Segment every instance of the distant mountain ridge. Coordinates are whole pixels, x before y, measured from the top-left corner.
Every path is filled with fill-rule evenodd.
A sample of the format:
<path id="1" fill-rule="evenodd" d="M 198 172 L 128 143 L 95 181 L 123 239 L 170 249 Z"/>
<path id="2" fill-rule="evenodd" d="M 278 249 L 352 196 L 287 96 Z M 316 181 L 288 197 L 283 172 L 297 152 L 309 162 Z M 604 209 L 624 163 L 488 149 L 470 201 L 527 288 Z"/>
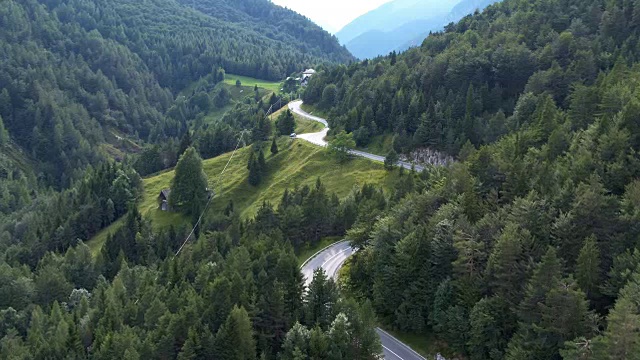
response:
<path id="1" fill-rule="evenodd" d="M 411 47 L 421 45 L 430 32 L 434 31 L 438 31 L 445 26 L 453 22 L 457 22 L 462 18 L 471 14 L 477 10 L 481 11 L 493 4 L 503 0 L 463 0 L 453 8 L 447 17 L 435 28 L 431 28 L 423 32 L 414 38 L 398 47 L 394 50 L 399 51 L 403 51 Z"/>
<path id="2" fill-rule="evenodd" d="M 394 0 L 379 7 L 359 17 L 340 30 L 336 35 L 342 44 L 347 44 L 357 37 L 370 31 L 376 30 L 386 32 L 392 30 L 412 21 L 433 17 L 444 16 L 457 4 L 459 0 Z"/>
<path id="3" fill-rule="evenodd" d="M 472 13 L 477 9 L 481 10 L 500 0 L 465 0 L 435 1 L 397 0 L 386 4 L 358 18 L 336 34 L 341 43 L 345 45 L 353 55 L 361 59 L 385 55 L 392 51 L 403 51 L 412 46 L 420 45 L 430 32 L 442 30 L 448 23 L 455 22 Z"/>

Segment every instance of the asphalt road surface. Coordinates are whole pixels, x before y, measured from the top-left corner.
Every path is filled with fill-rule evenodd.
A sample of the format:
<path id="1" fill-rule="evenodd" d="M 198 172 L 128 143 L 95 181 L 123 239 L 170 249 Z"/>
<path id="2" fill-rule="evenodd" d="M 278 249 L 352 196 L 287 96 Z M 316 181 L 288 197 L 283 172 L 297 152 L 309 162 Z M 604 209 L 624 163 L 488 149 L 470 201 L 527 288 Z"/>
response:
<path id="1" fill-rule="evenodd" d="M 297 138 L 307 141 L 316 145 L 325 147 L 329 144 L 325 139 L 329 129 L 327 120 L 316 116 L 314 116 L 301 109 L 302 101 L 300 100 L 289 103 L 289 109 L 298 115 L 313 121 L 321 122 L 326 127 L 321 131 L 316 133 L 304 134 L 299 134 Z M 353 155 L 384 163 L 385 157 L 373 154 L 355 150 L 349 151 Z M 410 163 L 400 161 L 396 164 L 410 170 L 414 166 Z M 423 166 L 415 165 L 415 171 L 421 171 L 425 168 Z"/>
<path id="2" fill-rule="evenodd" d="M 312 279 L 314 270 L 322 267 L 330 278 L 336 279 L 338 275 L 338 271 L 349 257 L 353 254 L 353 250 L 348 242 L 342 241 L 324 249 L 315 255 L 302 266 L 301 270 L 305 278 L 305 285 L 308 286 Z M 383 348 L 384 358 L 388 360 L 427 360 L 398 340 L 380 328 L 375 330 L 379 335 Z"/>
<path id="3" fill-rule="evenodd" d="M 323 268 L 328 277 L 337 280 L 338 272 L 346 260 L 353 254 L 353 250 L 348 242 L 342 241 L 324 249 L 324 250 L 317 254 L 309 260 L 302 266 L 301 270 L 305 278 L 305 286 L 308 287 L 312 279 L 314 271 L 319 268 Z"/>

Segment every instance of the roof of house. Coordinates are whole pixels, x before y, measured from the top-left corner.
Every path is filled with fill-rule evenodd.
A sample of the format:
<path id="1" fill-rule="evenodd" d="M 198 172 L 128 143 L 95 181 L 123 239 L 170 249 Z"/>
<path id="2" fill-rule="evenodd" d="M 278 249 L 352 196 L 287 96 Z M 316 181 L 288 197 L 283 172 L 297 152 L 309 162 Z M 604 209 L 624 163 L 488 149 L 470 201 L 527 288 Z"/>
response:
<path id="1" fill-rule="evenodd" d="M 163 189 L 160 194 L 160 196 L 162 196 L 166 198 L 167 199 L 169 198 L 171 191 L 170 189 Z"/>
<path id="2" fill-rule="evenodd" d="M 313 69 L 309 69 L 305 70 L 303 74 L 310 75 L 312 75 L 316 73 L 317 72 Z"/>

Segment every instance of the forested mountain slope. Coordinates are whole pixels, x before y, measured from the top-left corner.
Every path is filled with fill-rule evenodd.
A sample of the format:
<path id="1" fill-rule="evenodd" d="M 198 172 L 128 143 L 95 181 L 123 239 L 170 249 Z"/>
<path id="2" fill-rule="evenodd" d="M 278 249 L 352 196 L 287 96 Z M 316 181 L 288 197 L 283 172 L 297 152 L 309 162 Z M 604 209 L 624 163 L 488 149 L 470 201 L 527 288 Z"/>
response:
<path id="1" fill-rule="evenodd" d="M 317 63 L 349 61 L 350 56 L 335 40 L 304 18 L 268 3 L 264 3 L 282 13 L 283 23 L 290 15 L 298 28 L 284 27 L 271 29 L 272 39 L 244 25 L 251 23 L 248 19 L 232 23 L 200 13 L 171 0 L 136 2 L 120 0 L 97 1 L 79 0 L 28 0 L 23 2 L 5 1 L 0 5 L 0 40 L 4 55 L 0 64 L 0 112 L 10 137 L 36 159 L 44 162 L 41 172 L 48 184 L 65 185 L 75 176 L 71 171 L 96 162 L 100 156 L 91 148 L 104 140 L 104 126 L 115 127 L 128 134 L 147 140 L 155 127 L 160 128 L 176 93 L 192 82 L 221 68 L 230 73 L 279 80 L 292 72 Z M 290 41 L 308 28 L 326 41 L 317 47 L 309 43 Z M 292 35 L 276 33 L 291 30 Z"/>
<path id="2" fill-rule="evenodd" d="M 349 131 L 358 131 L 356 137 L 362 135 L 365 144 L 368 136 L 391 131 L 407 141 L 397 141 L 405 147 L 431 146 L 456 155 L 467 140 L 476 146 L 492 142 L 530 120 L 512 116 L 521 94 L 532 93 L 521 98 L 522 107 L 533 95 L 550 94 L 558 107 L 568 109 L 571 105 L 570 93 L 574 84 L 593 85 L 601 71 L 611 69 L 617 60 L 627 63 L 636 60 L 636 29 L 631 11 L 605 10 L 603 2 L 542 1 L 525 4 L 517 1 L 510 1 L 505 4 L 495 4 L 479 15 L 468 17 L 448 27 L 446 31 L 429 36 L 421 47 L 401 55 L 334 68 L 313 79 L 304 95 L 305 101 L 333 111 L 334 127 L 342 127 Z"/>
<path id="3" fill-rule="evenodd" d="M 633 1 L 570 0 L 504 1 L 426 38 L 422 46 L 397 56 L 332 69 L 312 78 L 303 99 L 332 113 L 332 129 L 348 129 L 363 144 L 373 134 L 394 134 L 396 151 L 430 146 L 458 157 L 459 162 L 446 169 L 433 169 L 422 175 L 430 182 L 426 190 L 405 198 L 377 218 L 362 217 L 347 236 L 359 250 L 349 269 L 349 287 L 353 294 L 373 302 L 375 310 L 385 323 L 405 331 L 434 334 L 447 342 L 452 350 L 474 359 L 629 359 L 639 354 L 640 231 L 638 227 L 640 203 L 640 131 L 638 85 L 640 77 L 640 3 Z"/>
<path id="4" fill-rule="evenodd" d="M 325 32 L 325 47 L 280 40 L 294 38 L 297 33 L 277 35 L 276 31 L 289 31 L 287 27 L 273 29 L 273 39 L 252 29 L 247 19 L 236 23 L 212 17 L 172 0 L 131 1 L 123 0 L 9 0 L 0 2 L 0 181 L 0 249 L 3 253 L 9 247 L 19 262 L 35 265 L 47 250 L 64 250 L 79 239 L 87 239 L 125 213 L 138 194 L 139 176 L 133 168 L 144 174 L 172 167 L 187 147 L 196 144 L 203 155 L 214 156 L 233 149 L 238 131 L 251 128 L 278 99 L 275 95 L 269 99 L 262 90 L 248 91 L 231 104 L 228 86 L 223 83 L 225 72 L 280 80 L 290 73 L 312 65 L 350 60 L 350 55 Z M 299 28 L 321 32 L 315 25 L 294 13 L 280 9 L 282 23 L 290 17 Z M 210 111 L 229 107 L 233 110 L 222 120 L 210 124 L 203 120 Z M 106 164 L 115 158 L 124 162 L 120 165 Z M 231 13 L 236 3 L 228 0 Z"/>
<path id="5" fill-rule="evenodd" d="M 292 11 L 275 5 L 268 0 L 238 0 L 234 1 L 222 0 L 179 0 L 179 2 L 187 6 L 191 6 L 210 16 L 248 28 L 271 39 L 280 41 L 300 49 L 305 53 L 334 62 L 341 63 L 353 60 L 352 55 L 343 47 L 339 45 L 336 38 L 325 31 L 319 26 L 311 22 L 307 18 Z"/>
<path id="6" fill-rule="evenodd" d="M 264 112 L 283 103 L 277 94 L 247 84 L 223 82 L 228 73 L 268 79 L 282 79 L 292 71 L 327 63 L 348 61 L 351 57 L 336 41 L 303 18 L 286 11 L 279 19 L 294 26 L 272 24 L 265 36 L 246 21 L 233 22 L 209 16 L 171 0 L 43 1 L 0 1 L 0 359 L 273 359 L 297 352 L 296 335 L 313 336 L 322 356 L 332 352 L 348 359 L 370 358 L 381 351 L 373 326 L 376 320 L 369 307 L 340 299 L 335 284 L 319 273 L 309 291 L 311 301 L 304 301 L 304 286 L 291 238 L 296 237 L 296 248 L 309 245 L 294 232 L 285 236 L 282 229 L 298 229 L 320 236 L 335 232 L 344 233 L 345 220 L 320 223 L 338 200 L 320 184 L 296 190 L 286 206 L 297 226 L 279 225 L 266 218 L 240 221 L 239 212 L 228 206 L 196 231 L 197 256 L 188 245 L 179 256 L 174 256 L 189 232 L 187 224 L 159 231 L 135 208 L 143 186 L 139 173 L 153 173 L 175 165 L 179 158 L 201 167 L 200 155 L 211 157 L 235 148 L 242 128 L 246 143 L 270 141 L 273 129 Z M 119 218 L 122 226 L 108 236 L 104 249 L 94 257 L 83 242 Z M 362 203 L 385 201 L 381 191 L 371 188 L 364 194 L 355 191 L 342 207 L 350 210 Z M 206 202 L 207 178 L 194 171 L 202 186 L 186 187 Z M 308 28 L 323 45 L 292 41 Z M 219 121 L 210 121 L 211 112 L 229 108 Z M 266 202 L 260 214 L 277 214 Z M 316 220 L 301 217 L 303 212 L 316 214 Z M 237 181 L 246 182 L 245 171 L 236 176 Z M 120 151 L 120 163 L 109 159 Z M 294 27 L 292 34 L 276 33 Z M 135 148 L 130 152 L 116 146 Z M 244 171 L 246 163 L 235 166 Z"/>

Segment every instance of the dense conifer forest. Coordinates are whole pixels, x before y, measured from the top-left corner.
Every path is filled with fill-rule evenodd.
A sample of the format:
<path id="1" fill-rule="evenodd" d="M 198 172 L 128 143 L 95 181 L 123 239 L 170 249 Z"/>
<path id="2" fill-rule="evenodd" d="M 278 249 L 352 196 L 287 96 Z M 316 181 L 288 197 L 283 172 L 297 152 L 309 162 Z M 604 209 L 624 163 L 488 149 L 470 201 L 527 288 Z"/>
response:
<path id="1" fill-rule="evenodd" d="M 378 325 L 435 340 L 442 353 L 472 360 L 637 359 L 640 353 L 640 70 L 640 0 L 506 0 L 429 36 L 419 48 L 351 65 L 351 56 L 331 37 L 301 17 L 264 1 L 4 0 L 0 6 L 0 359 L 376 359 L 382 348 L 373 328 Z M 438 150 L 457 159 L 450 166 L 428 166 L 419 173 L 384 163 L 396 175 L 390 192 L 363 183 L 342 200 L 321 183 L 286 190 L 276 207 L 265 202 L 253 218 L 242 219 L 231 200 L 222 213 L 209 212 L 178 256 L 192 224 L 161 227 L 142 215 L 136 205 L 142 191 L 141 177 L 177 164 L 172 205 L 192 221 L 206 204 L 201 160 L 234 149 L 240 129 L 246 129 L 255 152 L 248 165 L 257 184 L 265 170 L 262 163 L 275 130 L 287 135 L 294 125 L 286 112 L 273 127 L 263 114 L 280 100 L 277 94 L 264 98 L 257 87 L 214 124 L 203 121 L 210 110 L 229 105 L 229 89 L 220 85 L 227 73 L 277 80 L 311 64 L 321 64 L 302 98 L 328 114 L 333 134 L 351 133 L 358 146 L 366 146 L 375 135 L 394 137 L 392 157 L 418 149 Z M 306 290 L 296 254 L 330 236 L 349 240 L 356 251 L 337 284 L 319 270 Z M 108 235 L 103 247 L 92 250 L 84 242 L 118 219 L 122 225 Z M 348 167 L 348 156 L 335 166 Z"/>
<path id="2" fill-rule="evenodd" d="M 138 194 L 139 177 L 172 167 L 188 146 L 195 145 L 203 157 L 214 157 L 233 148 L 240 129 L 257 129 L 265 111 L 280 99 L 274 94 L 268 102 L 259 91 L 248 94 L 224 120 L 206 124 L 201 120 L 207 113 L 230 105 L 230 92 L 221 84 L 227 72 L 266 79 L 282 79 L 291 73 L 315 64 L 350 61 L 351 57 L 330 35 L 303 17 L 262 0 L 259 12 L 247 13 L 255 7 L 228 0 L 213 17 L 171 0 L 136 1 L 38 0 L 8 1 L 0 3 L 0 169 L 0 207 L 3 247 L 20 246 L 23 258 L 35 265 L 45 250 L 63 250 L 78 239 L 87 240 L 120 216 Z M 53 210 L 56 216 L 43 219 L 39 216 Z M 302 41 L 302 33 L 311 40 L 318 39 L 318 44 Z M 122 165 L 106 165 L 113 159 L 123 161 Z M 103 181 L 85 190 L 84 183 Z M 257 31 L 262 25 L 270 31 Z"/>
<path id="3" fill-rule="evenodd" d="M 276 81 L 308 67 L 352 61 L 352 57 L 334 38 L 304 17 L 266 2 L 215 1 L 219 9 L 214 13 L 172 0 L 128 1 L 49 0 L 1 1 L 0 7 L 0 255 L 0 359 L 140 358 L 214 358 L 213 354 L 227 354 L 219 358 L 254 358 L 261 353 L 270 358 L 280 351 L 287 331 L 299 320 L 323 345 L 328 345 L 332 323 L 353 335 L 369 336 L 370 326 L 351 327 L 374 316 L 358 318 L 360 306 L 352 303 L 334 304 L 318 323 L 311 315 L 303 319 L 302 290 L 296 260 L 289 245 L 280 240 L 248 244 L 244 251 L 238 247 L 243 230 L 234 234 L 233 251 L 238 252 L 241 265 L 224 280 L 218 276 L 231 249 L 230 244 L 215 256 L 209 249 L 202 259 L 190 263 L 209 272 L 193 290 L 193 271 L 178 274 L 171 256 L 186 236 L 185 227 L 156 231 L 135 208 L 142 186 L 141 177 L 174 166 L 184 153 L 213 157 L 234 148 L 241 128 L 256 134 L 245 141 L 261 140 L 270 129 L 263 114 L 281 100 L 275 93 L 269 98 L 257 88 L 247 93 L 219 122 L 203 122 L 209 112 L 229 107 L 231 94 L 222 83 L 227 73 Z M 84 243 L 119 218 L 124 225 L 107 239 L 104 248 L 92 254 Z M 255 278 L 247 270 L 255 270 L 263 293 L 280 292 L 284 295 L 273 300 L 258 296 Z M 245 288 L 235 294 L 212 286 L 214 280 L 224 287 Z M 169 278 L 159 275 L 164 261 L 173 274 Z M 318 277 L 317 286 L 331 286 L 326 278 Z M 196 321 L 193 314 L 204 311 L 210 314 Z M 285 285 L 298 294 L 284 297 Z M 212 235 L 227 239 L 226 226 L 221 225 L 222 234 Z M 208 296 L 230 297 L 218 302 Z M 242 347 L 246 354 L 230 354 Z M 263 325 L 252 326 L 262 315 Z M 246 285 L 235 281 L 239 273 Z M 238 219 L 234 229 L 243 229 Z M 174 290 L 164 287 L 170 281 Z"/>
<path id="4" fill-rule="evenodd" d="M 429 183 L 425 191 L 404 199 L 375 218 L 362 217 L 346 236 L 359 249 L 349 269 L 348 289 L 359 298 L 370 300 L 380 318 L 390 326 L 414 333 L 436 334 L 456 352 L 472 359 L 633 359 L 639 355 L 640 234 L 638 226 L 640 205 L 640 127 L 638 99 L 640 8 L 639 1 L 506 0 L 428 37 L 419 48 L 362 63 L 332 68 L 311 80 L 303 98 L 330 113 L 334 131 L 347 130 L 364 146 L 374 134 L 395 136 L 394 147 L 399 153 L 427 147 L 454 155 L 459 161 L 445 170 L 434 168 L 423 175 Z"/>

